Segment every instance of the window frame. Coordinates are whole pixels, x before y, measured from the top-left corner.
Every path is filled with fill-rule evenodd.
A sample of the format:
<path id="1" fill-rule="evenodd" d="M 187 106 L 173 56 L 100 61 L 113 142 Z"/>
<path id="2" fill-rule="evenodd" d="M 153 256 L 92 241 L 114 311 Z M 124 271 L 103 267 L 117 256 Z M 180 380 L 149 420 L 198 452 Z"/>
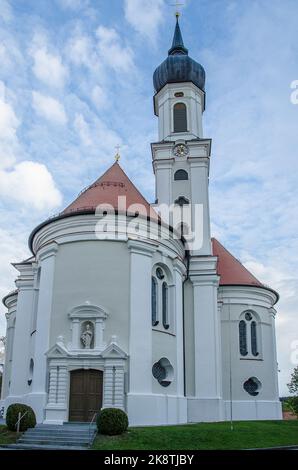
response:
<path id="1" fill-rule="evenodd" d="M 173 118 L 172 132 L 175 134 L 183 134 L 189 132 L 188 129 L 188 107 L 186 103 L 182 101 L 178 101 L 174 103 L 172 110 L 172 120 Z M 176 130 L 175 107 L 176 109 L 177 105 L 183 105 L 185 110 L 185 130 Z"/>
<path id="2" fill-rule="evenodd" d="M 261 360 L 261 333 L 260 320 L 258 315 L 254 311 L 250 310 L 246 310 L 239 316 L 238 327 L 238 342 L 240 359 L 245 360 L 245 359 L 254 360 Z M 241 330 L 241 326 L 245 324 L 245 342 L 243 339 Z M 248 313 L 251 318 L 247 320 Z M 246 349 L 244 350 L 244 345 Z"/>
<path id="3" fill-rule="evenodd" d="M 168 267 L 157 263 L 153 266 L 151 278 L 151 327 L 157 331 L 175 335 L 175 319 L 174 296 L 174 286 L 172 280 L 172 274 Z M 153 293 L 152 289 L 153 285 L 153 280 L 154 278 L 157 285 L 156 306 L 157 304 L 156 321 L 153 323 Z M 158 272 L 163 275 L 161 277 L 157 276 Z"/>

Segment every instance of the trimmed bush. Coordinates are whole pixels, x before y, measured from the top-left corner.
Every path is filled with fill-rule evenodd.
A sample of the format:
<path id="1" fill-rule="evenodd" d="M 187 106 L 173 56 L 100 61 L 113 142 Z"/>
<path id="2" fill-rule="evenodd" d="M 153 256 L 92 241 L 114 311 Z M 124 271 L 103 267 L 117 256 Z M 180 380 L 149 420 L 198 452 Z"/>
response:
<path id="1" fill-rule="evenodd" d="M 104 435 L 118 435 L 123 433 L 127 430 L 128 426 L 128 418 L 125 412 L 120 409 L 116 408 L 105 408 L 99 412 L 97 419 L 97 424 L 98 432 Z"/>
<path id="2" fill-rule="evenodd" d="M 16 424 L 18 420 L 19 414 L 20 412 L 22 416 L 27 411 L 26 415 L 22 419 L 20 423 L 20 431 L 23 432 L 30 428 L 35 427 L 36 423 L 36 418 L 33 409 L 29 406 L 22 404 L 16 403 L 10 405 L 7 410 L 6 415 L 6 424 L 9 430 L 16 431 Z"/>

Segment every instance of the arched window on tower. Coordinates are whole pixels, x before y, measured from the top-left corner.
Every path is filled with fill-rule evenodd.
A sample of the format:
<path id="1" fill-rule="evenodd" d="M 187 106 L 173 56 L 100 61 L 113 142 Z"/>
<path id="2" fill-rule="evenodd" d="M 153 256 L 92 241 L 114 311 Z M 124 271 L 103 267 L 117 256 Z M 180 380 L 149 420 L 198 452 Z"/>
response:
<path id="1" fill-rule="evenodd" d="M 187 205 L 189 204 L 189 200 L 183 196 L 179 196 L 175 201 L 175 205 L 176 204 L 180 206 Z"/>
<path id="2" fill-rule="evenodd" d="M 259 356 L 258 343 L 259 340 L 258 335 L 258 327 L 257 318 L 255 314 L 250 311 L 246 311 L 241 315 L 239 325 L 239 347 L 241 356 L 250 356 L 250 358 Z"/>
<path id="3" fill-rule="evenodd" d="M 174 175 L 174 179 L 175 181 L 188 180 L 188 175 L 187 171 L 186 171 L 182 169 L 178 170 L 177 170 Z"/>
<path id="4" fill-rule="evenodd" d="M 174 105 L 174 132 L 176 133 L 183 132 L 187 132 L 187 109 L 185 104 L 183 103 L 178 103 Z"/>

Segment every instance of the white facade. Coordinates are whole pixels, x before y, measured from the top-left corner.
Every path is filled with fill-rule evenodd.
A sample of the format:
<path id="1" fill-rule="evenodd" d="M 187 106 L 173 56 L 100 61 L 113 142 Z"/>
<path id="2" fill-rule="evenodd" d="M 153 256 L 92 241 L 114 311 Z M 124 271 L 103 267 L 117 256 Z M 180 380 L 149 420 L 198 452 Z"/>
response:
<path id="1" fill-rule="evenodd" d="M 202 119 L 206 94 L 192 82 L 167 83 L 155 96 L 154 103 L 159 125 L 159 142 L 152 144 L 153 169 L 155 174 L 157 205 L 190 206 L 191 230 L 198 234 L 199 244 L 186 248 L 187 235 L 182 239 L 177 234 L 180 225 L 172 219 L 152 222 L 154 236 L 146 236 L 148 220 L 140 216 L 138 234 L 131 230 L 115 238 L 110 224 L 101 239 L 96 234 L 98 217 L 89 211 L 70 214 L 54 218 L 36 229 L 32 238 L 32 259 L 14 265 L 20 274 L 16 281 L 17 290 L 5 297 L 4 304 L 7 308 L 6 361 L 3 378 L 1 404 L 6 410 L 9 404 L 17 402 L 27 403 L 34 409 L 38 422 L 61 424 L 71 418 L 74 395 L 73 371 L 97 371 L 102 378 L 101 406 L 122 408 L 127 411 L 131 425 L 151 425 L 236 419 L 281 419 L 278 391 L 274 321 L 276 312 L 274 306 L 278 299 L 272 290 L 259 285 L 223 285 L 218 270 L 218 258 L 213 256 L 210 223 L 208 188 L 211 140 L 203 138 Z M 185 105 L 186 125 L 182 132 L 175 131 L 175 104 Z M 167 228 L 167 222 L 174 228 L 167 240 L 160 236 Z M 121 229 L 132 219 L 121 215 Z"/>

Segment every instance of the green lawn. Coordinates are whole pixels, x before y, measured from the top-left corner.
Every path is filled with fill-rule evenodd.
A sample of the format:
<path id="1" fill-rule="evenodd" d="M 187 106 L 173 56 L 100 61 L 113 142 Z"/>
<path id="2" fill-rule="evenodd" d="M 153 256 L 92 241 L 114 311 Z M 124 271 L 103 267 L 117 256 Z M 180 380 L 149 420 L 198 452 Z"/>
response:
<path id="1" fill-rule="evenodd" d="M 0 425 L 0 445 L 10 444 L 11 443 L 15 443 L 17 434 L 14 432 L 9 431 L 6 426 Z"/>
<path id="2" fill-rule="evenodd" d="M 92 449 L 95 450 L 215 450 L 256 448 L 280 446 L 293 445 L 298 445 L 298 420 L 292 421 L 255 421 L 235 422 L 233 431 L 230 430 L 230 423 L 226 422 L 218 423 L 205 423 L 186 425 L 157 427 L 135 428 L 130 428 L 127 433 L 121 436 L 110 437 L 98 435 L 95 440 Z"/>

